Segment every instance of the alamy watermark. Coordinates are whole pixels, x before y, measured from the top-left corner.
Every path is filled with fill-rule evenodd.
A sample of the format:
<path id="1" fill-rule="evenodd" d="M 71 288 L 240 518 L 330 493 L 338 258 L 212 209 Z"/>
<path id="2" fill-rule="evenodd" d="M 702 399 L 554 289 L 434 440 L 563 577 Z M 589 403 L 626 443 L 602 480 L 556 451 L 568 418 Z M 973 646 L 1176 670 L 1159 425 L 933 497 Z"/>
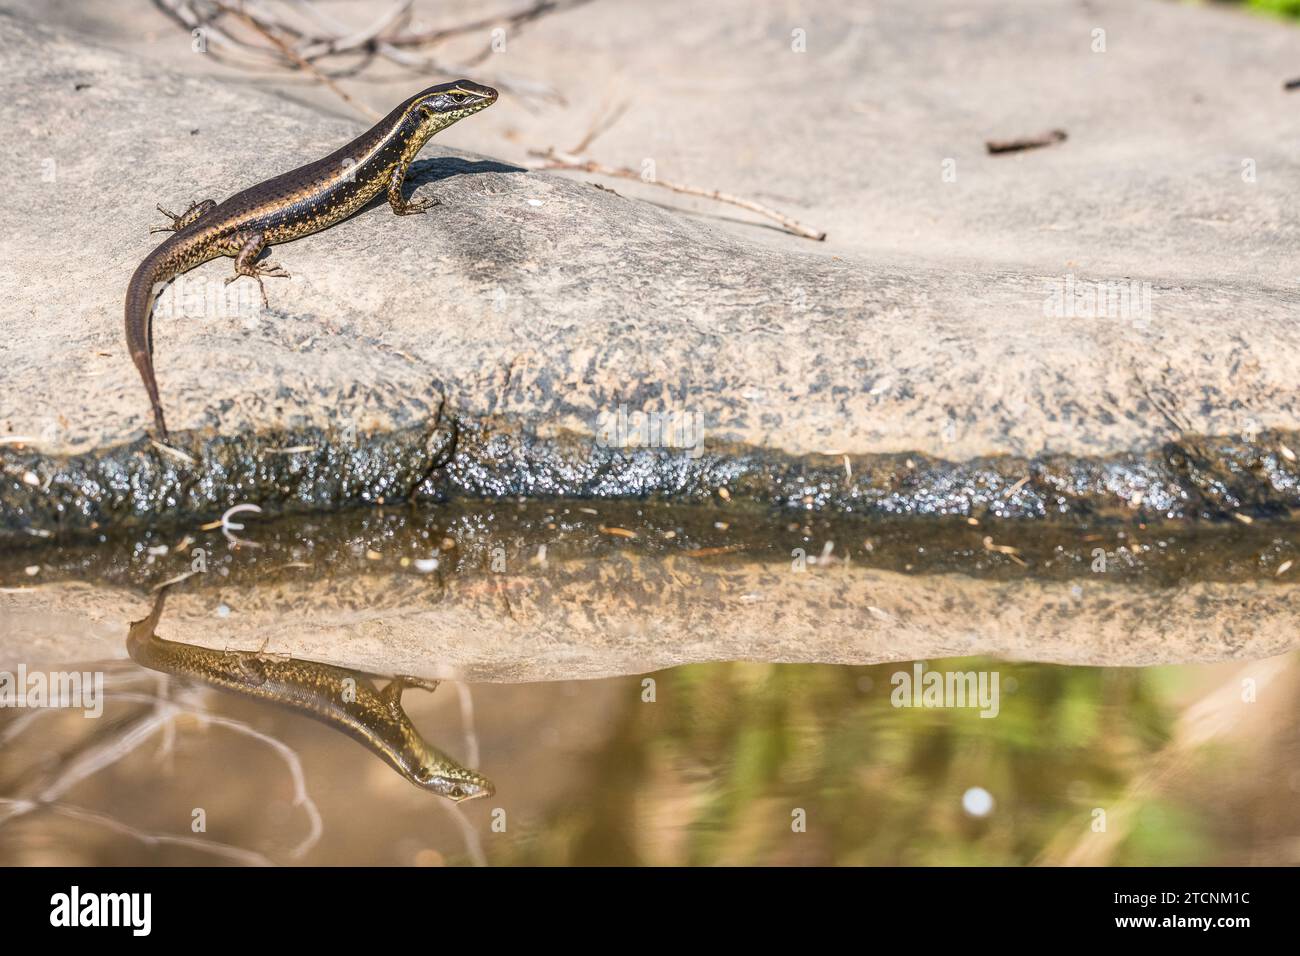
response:
<path id="1" fill-rule="evenodd" d="M 258 287 L 252 282 L 227 283 L 206 277 L 177 276 L 170 284 L 159 283 L 154 290 L 158 295 L 154 309 L 155 319 L 218 319 L 251 317 L 261 314 L 262 304 Z"/>
<path id="2" fill-rule="evenodd" d="M 103 712 L 103 672 L 54 672 L 28 671 L 25 665 L 20 664 L 16 672 L 0 670 L 0 707 L 31 708 L 57 708 L 82 709 L 87 717 L 99 718 Z"/>
<path id="3" fill-rule="evenodd" d="M 897 708 L 909 707 L 928 708 L 980 708 L 980 718 L 995 718 L 1000 711 L 999 671 L 952 671 L 926 670 L 924 661 L 915 661 L 911 672 L 897 671 L 890 677 L 894 688 L 890 695 L 891 704 Z"/>
<path id="4" fill-rule="evenodd" d="M 1044 281 L 1043 315 L 1047 317 L 1092 319 L 1101 318 L 1116 319 L 1131 322 L 1138 327 L 1145 327 L 1150 323 L 1152 315 L 1152 287 L 1150 282 L 1135 280 L 1082 280 L 1070 273 L 1060 278 Z"/>
<path id="5" fill-rule="evenodd" d="M 54 927 L 118 927 L 129 928 L 134 936 L 148 936 L 151 931 L 152 894 L 147 892 L 99 892 L 83 892 L 74 884 L 67 893 L 56 893 L 51 898 L 50 925 Z"/>
<path id="6" fill-rule="evenodd" d="M 599 446 L 607 448 L 678 448 L 686 450 L 691 458 L 699 458 L 703 452 L 704 419 L 701 412 L 690 410 L 668 410 L 658 411 L 636 410 L 629 412 L 625 404 L 620 404 L 617 409 L 600 412 L 596 427 L 596 441 Z"/>

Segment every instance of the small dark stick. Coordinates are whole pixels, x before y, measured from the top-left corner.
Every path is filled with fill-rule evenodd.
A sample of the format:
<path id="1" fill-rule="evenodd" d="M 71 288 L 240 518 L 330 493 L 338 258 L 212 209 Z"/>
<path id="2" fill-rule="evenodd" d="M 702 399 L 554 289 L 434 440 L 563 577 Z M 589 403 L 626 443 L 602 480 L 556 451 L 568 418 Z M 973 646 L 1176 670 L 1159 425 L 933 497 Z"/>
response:
<path id="1" fill-rule="evenodd" d="M 1300 77 L 1284 82 L 1284 90 L 1290 91 L 1300 89 Z"/>
<path id="2" fill-rule="evenodd" d="M 986 145 L 989 154 L 997 154 L 1020 151 L 1049 146 L 1067 139 L 1066 131 L 1057 129 L 1035 136 L 1003 141 L 987 140 Z"/>

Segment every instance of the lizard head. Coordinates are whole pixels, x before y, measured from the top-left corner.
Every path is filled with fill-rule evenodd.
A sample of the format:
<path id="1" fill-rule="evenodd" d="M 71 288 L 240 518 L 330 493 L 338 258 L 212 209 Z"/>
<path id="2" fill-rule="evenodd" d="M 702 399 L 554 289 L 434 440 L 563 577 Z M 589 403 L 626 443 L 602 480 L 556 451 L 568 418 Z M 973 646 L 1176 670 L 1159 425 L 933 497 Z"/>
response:
<path id="1" fill-rule="evenodd" d="M 474 771 L 460 765 L 431 747 L 427 747 L 419 766 L 414 771 L 412 778 L 419 787 L 449 799 L 456 803 L 494 794 L 495 788 L 491 781 Z"/>
<path id="2" fill-rule="evenodd" d="M 499 95 L 493 88 L 462 79 L 451 83 L 441 84 L 427 89 L 414 98 L 413 105 L 421 117 L 421 126 L 430 135 L 456 122 L 493 104 Z"/>

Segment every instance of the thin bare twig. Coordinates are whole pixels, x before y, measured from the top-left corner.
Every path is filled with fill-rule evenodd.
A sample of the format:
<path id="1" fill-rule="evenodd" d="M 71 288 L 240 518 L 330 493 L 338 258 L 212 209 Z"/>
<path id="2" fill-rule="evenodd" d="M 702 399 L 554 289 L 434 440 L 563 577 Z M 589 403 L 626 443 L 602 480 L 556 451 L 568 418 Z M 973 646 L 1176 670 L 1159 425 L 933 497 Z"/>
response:
<path id="1" fill-rule="evenodd" d="M 986 142 L 986 148 L 989 154 L 998 154 L 1022 151 L 1049 146 L 1067 140 L 1067 134 L 1064 130 L 1054 129 L 1038 135 L 1025 137 L 1002 141 L 991 140 Z"/>
<path id="2" fill-rule="evenodd" d="M 761 203 L 719 190 L 703 188 L 656 178 L 646 180 L 638 171 L 625 167 L 611 167 L 590 159 L 558 151 L 553 146 L 543 150 L 529 150 L 530 155 L 541 158 L 544 162 L 533 164 L 533 168 L 549 170 L 571 170 L 643 182 L 684 194 L 693 195 L 737 206 L 778 222 L 784 230 L 800 237 L 821 241 L 827 237 L 825 232 L 807 227 L 790 217 Z"/>
<path id="3" fill-rule="evenodd" d="M 610 109 L 605 110 L 602 114 L 598 114 L 579 143 L 569 150 L 568 155 L 579 156 L 585 152 L 597 138 L 613 126 L 627 110 L 629 104 L 625 101 Z"/>
<path id="4" fill-rule="evenodd" d="M 456 822 L 462 833 L 468 855 L 476 867 L 486 867 L 486 859 L 478 833 L 468 819 L 462 807 L 450 801 L 438 801 L 438 804 L 448 812 Z"/>
<path id="5" fill-rule="evenodd" d="M 478 20 L 449 27 L 386 38 L 393 46 L 421 46 L 442 42 L 455 36 L 477 32 L 497 26 L 520 27 L 547 15 L 572 9 L 591 2 L 590 0 L 535 0 L 530 5 L 512 13 L 490 16 Z"/>
<path id="6" fill-rule="evenodd" d="M 105 814 L 84 808 L 61 803 L 46 804 L 46 809 L 71 818 L 100 825 L 129 837 L 148 846 L 167 845 L 178 846 L 212 854 L 247 865 L 268 867 L 276 865 L 264 855 L 251 850 L 203 838 L 141 830 Z"/>
<path id="7" fill-rule="evenodd" d="M 466 764 L 472 769 L 479 769 L 480 751 L 475 723 L 472 693 L 469 685 L 463 682 L 456 682 L 462 726 L 466 744 Z"/>
<path id="8" fill-rule="evenodd" d="M 120 700 L 148 703 L 153 702 L 159 709 L 166 708 L 168 720 L 177 713 L 185 713 L 195 717 L 205 724 L 219 726 L 262 742 L 278 753 L 290 774 L 294 791 L 293 804 L 302 808 L 309 821 L 309 832 L 289 854 L 294 858 L 299 858 L 318 843 L 323 833 L 323 824 L 321 815 L 307 788 L 304 769 L 296 751 L 277 738 L 257 730 L 244 722 L 214 714 L 204 708 L 183 705 L 151 695 L 123 693 L 115 696 Z"/>
<path id="9" fill-rule="evenodd" d="M 124 728 L 107 739 L 88 748 L 73 759 L 45 784 L 36 789 L 34 796 L 36 802 L 42 804 L 56 801 L 77 784 L 108 766 L 118 763 L 150 738 L 171 717 L 168 713 L 155 709 L 131 720 Z M 128 698 L 134 695 L 124 694 Z"/>
<path id="10" fill-rule="evenodd" d="M 92 811 L 60 804 L 59 800 L 72 787 L 108 766 L 118 763 L 159 731 L 171 731 L 177 714 L 188 714 L 200 720 L 253 738 L 269 746 L 278 753 L 289 771 L 294 789 L 294 805 L 302 808 L 309 821 L 309 832 L 289 854 L 294 858 L 300 858 L 320 841 L 323 831 L 322 817 L 307 789 L 304 770 L 297 754 L 287 744 L 242 722 L 210 713 L 200 706 L 189 706 L 154 694 L 120 691 L 112 696 L 118 701 L 148 704 L 152 709 L 127 723 L 107 740 L 93 744 L 77 755 L 51 777 L 28 788 L 28 796 L 0 800 L 0 826 L 19 816 L 44 808 L 73 811 L 92 821 L 117 829 L 147 843 L 175 843 L 226 855 L 246 854 L 245 862 L 260 862 L 266 859 L 259 854 L 194 838 L 142 832 Z"/>
<path id="11" fill-rule="evenodd" d="M 334 55 L 359 49 L 372 49 L 378 37 L 409 14 L 413 0 L 400 0 L 365 28 L 325 39 L 300 47 L 299 52 L 304 59 L 311 60 L 321 56 Z M 325 21 L 313 5 L 305 0 L 298 0 L 297 6 L 317 18 L 321 22 Z M 342 31 L 347 28 L 333 20 L 333 29 Z"/>
<path id="12" fill-rule="evenodd" d="M 201 30 L 204 41 L 212 45 L 233 49 L 248 46 L 211 23 L 212 17 L 199 14 L 188 0 L 154 0 L 160 9 L 190 31 Z M 254 48 L 258 53 L 269 54 L 271 51 Z"/>
<path id="13" fill-rule="evenodd" d="M 290 852 L 291 857 L 299 859 L 318 843 L 323 833 L 323 823 L 319 810 L 306 788 L 305 776 L 300 759 L 295 751 L 277 738 L 263 733 L 240 721 L 207 713 L 203 716 L 206 721 L 258 740 L 274 749 L 280 755 L 290 772 L 294 788 L 294 805 L 301 807 L 308 816 L 310 827 L 308 834 Z"/>
<path id="14" fill-rule="evenodd" d="M 188 30 L 201 30 L 212 52 L 242 61 L 242 65 L 292 67 L 328 88 L 354 108 L 370 116 L 378 116 L 352 98 L 333 81 L 335 76 L 357 74 L 374 56 L 386 59 L 404 69 L 449 77 L 462 76 L 491 55 L 494 46 L 489 41 L 480 52 L 462 63 L 450 63 L 414 52 L 449 38 L 499 24 L 517 27 L 546 15 L 575 7 L 591 0 L 547 0 L 510 13 L 423 33 L 414 33 L 405 28 L 413 0 L 398 0 L 362 29 L 355 28 L 320 9 L 312 0 L 293 0 L 294 8 L 312 22 L 309 26 L 287 22 L 258 0 L 222 0 L 154 0 L 158 6 Z M 550 85 L 492 74 L 481 78 L 507 93 L 564 104 L 564 98 Z M 225 13 L 238 19 L 272 44 L 255 43 L 223 30 L 214 22 Z M 359 63 L 342 70 L 328 71 L 315 65 L 315 61 L 350 54 L 362 54 Z"/>
<path id="15" fill-rule="evenodd" d="M 374 121 L 382 115 L 356 100 L 267 27 L 241 9 L 233 8 L 221 0 L 212 0 L 218 8 L 235 17 L 271 42 L 290 60 L 300 69 L 328 88 L 348 104 Z"/>
<path id="16" fill-rule="evenodd" d="M 0 806 L 7 806 L 13 811 L 10 816 L 18 816 L 38 810 L 46 810 L 84 822 L 94 823 L 128 836 L 147 845 L 154 846 L 162 844 L 182 846 L 251 865 L 262 866 L 273 866 L 273 862 L 259 853 L 230 845 L 189 836 L 144 831 L 102 813 L 85 808 L 58 802 L 50 803 L 39 803 L 28 800 L 0 798 Z"/>
<path id="17" fill-rule="evenodd" d="M 400 66 L 422 73 L 430 72 L 448 76 L 462 76 L 474 72 L 468 64 L 450 64 L 400 49 L 386 42 L 379 42 L 376 47 L 376 52 Z M 549 101 L 563 106 L 566 102 L 562 95 L 549 85 L 512 76 L 507 78 L 498 74 L 482 77 L 502 91 Z"/>

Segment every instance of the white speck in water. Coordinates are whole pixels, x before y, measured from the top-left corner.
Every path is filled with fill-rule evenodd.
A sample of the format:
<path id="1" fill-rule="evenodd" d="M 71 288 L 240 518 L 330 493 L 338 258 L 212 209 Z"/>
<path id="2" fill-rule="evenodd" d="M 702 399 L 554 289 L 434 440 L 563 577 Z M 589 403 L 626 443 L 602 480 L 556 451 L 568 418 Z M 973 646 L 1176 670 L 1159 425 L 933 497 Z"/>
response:
<path id="1" fill-rule="evenodd" d="M 38 565 L 25 566 L 25 573 L 29 576 L 34 576 L 38 574 L 40 570 L 40 566 Z"/>
<path id="2" fill-rule="evenodd" d="M 231 612 L 229 607 L 223 603 L 217 606 L 215 614 L 220 618 L 225 618 L 229 616 Z"/>
<path id="3" fill-rule="evenodd" d="M 540 207 L 544 205 L 543 201 L 536 199 L 530 199 L 527 201 L 530 206 L 536 207 Z"/>
<path id="4" fill-rule="evenodd" d="M 968 815 L 981 818 L 989 815 L 994 807 L 994 799 L 988 791 L 981 787 L 974 787 L 965 791 L 962 798 L 962 807 Z"/>
<path id="5" fill-rule="evenodd" d="M 436 570 L 439 566 L 439 561 L 435 558 L 427 558 L 423 559 L 416 559 L 413 563 L 415 568 L 422 573 L 430 573 Z"/>

